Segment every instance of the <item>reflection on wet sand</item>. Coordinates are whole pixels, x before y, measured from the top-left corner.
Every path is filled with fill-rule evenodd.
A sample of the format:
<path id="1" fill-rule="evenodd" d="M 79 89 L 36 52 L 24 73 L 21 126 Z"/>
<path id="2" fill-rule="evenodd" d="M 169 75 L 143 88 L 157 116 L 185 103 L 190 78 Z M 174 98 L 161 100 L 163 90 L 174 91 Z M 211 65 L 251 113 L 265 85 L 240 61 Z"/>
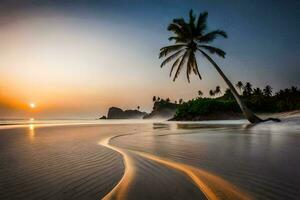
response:
<path id="1" fill-rule="evenodd" d="M 104 197 L 104 199 L 125 199 L 128 195 L 130 184 L 134 179 L 135 169 L 132 158 L 128 154 L 128 152 L 135 154 L 144 158 L 150 160 L 154 161 L 158 163 L 177 170 L 181 172 L 187 176 L 198 188 L 204 194 L 206 198 L 211 200 L 226 199 L 235 199 L 246 200 L 251 199 L 248 195 L 240 190 L 235 186 L 227 181 L 203 169 L 197 168 L 173 161 L 147 153 L 133 150 L 125 150 L 109 144 L 110 138 L 106 139 L 101 141 L 99 144 L 118 152 L 123 156 L 124 160 L 125 170 L 124 175 L 120 181 L 111 192 Z"/>
<path id="2" fill-rule="evenodd" d="M 113 190 L 112 190 L 103 198 L 104 200 L 115 199 L 117 200 L 126 199 L 126 197 L 128 189 L 129 186 L 134 177 L 134 166 L 133 166 L 131 158 L 122 150 L 116 147 L 109 145 L 109 142 L 110 138 L 107 138 L 103 140 L 98 143 L 103 146 L 113 150 L 119 153 L 123 156 L 124 161 L 123 162 L 125 167 L 125 171 L 123 176 L 121 180 L 119 182 L 114 188 Z"/>
<path id="3" fill-rule="evenodd" d="M 197 186 L 205 195 L 209 199 L 213 200 L 224 199 L 236 199 L 245 200 L 250 199 L 250 197 L 233 185 L 227 181 L 205 170 L 193 167 L 163 158 L 146 153 L 140 152 L 135 152 L 139 155 L 162 164 L 180 171 L 187 175 Z"/>
<path id="4" fill-rule="evenodd" d="M 28 134 L 30 141 L 32 141 L 33 142 L 35 138 L 35 129 L 34 131 L 35 128 L 33 124 L 30 124 L 29 127 L 29 136 Z"/>

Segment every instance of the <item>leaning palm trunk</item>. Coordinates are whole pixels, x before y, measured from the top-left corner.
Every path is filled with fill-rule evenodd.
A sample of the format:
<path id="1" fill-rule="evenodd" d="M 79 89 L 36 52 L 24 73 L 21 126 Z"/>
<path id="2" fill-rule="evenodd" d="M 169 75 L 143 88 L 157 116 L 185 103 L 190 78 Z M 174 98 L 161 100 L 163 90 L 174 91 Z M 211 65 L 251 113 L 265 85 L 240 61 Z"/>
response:
<path id="1" fill-rule="evenodd" d="M 261 119 L 252 112 L 244 103 L 237 92 L 235 88 L 229 80 L 225 75 L 220 68 L 205 52 L 200 50 L 203 55 L 208 59 L 218 72 L 224 80 L 230 89 L 244 115 L 247 119 L 249 122 L 254 123 L 262 122 L 265 121 Z"/>

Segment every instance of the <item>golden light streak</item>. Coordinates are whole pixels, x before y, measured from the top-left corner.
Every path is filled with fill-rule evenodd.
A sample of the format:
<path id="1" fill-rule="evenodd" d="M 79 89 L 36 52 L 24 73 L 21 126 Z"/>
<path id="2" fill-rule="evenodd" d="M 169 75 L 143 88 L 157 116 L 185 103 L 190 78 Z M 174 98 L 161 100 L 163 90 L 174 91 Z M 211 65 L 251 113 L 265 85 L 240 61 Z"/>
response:
<path id="1" fill-rule="evenodd" d="M 110 145 L 109 142 L 110 138 L 107 138 L 99 142 L 99 144 L 115 151 L 119 153 L 123 156 L 123 161 L 125 169 L 124 174 L 120 181 L 119 182 L 103 199 L 103 200 L 107 200 L 114 199 L 119 200 L 126 199 L 126 195 L 127 196 L 130 184 L 132 181 L 134 177 L 135 171 L 132 159 L 122 150 L 121 149 Z"/>
<path id="2" fill-rule="evenodd" d="M 204 194 L 209 200 L 233 199 L 240 200 L 251 200 L 250 196 L 229 182 L 216 175 L 212 174 L 212 173 L 202 169 L 193 167 L 185 164 L 180 163 L 156 156 L 148 153 L 131 150 L 129 151 L 145 158 L 175 169 L 182 172 L 191 179 L 194 183 Z M 127 155 L 125 151 L 120 148 L 110 145 L 108 141 L 112 138 L 108 138 L 98 143 L 99 144 L 118 152 L 123 156 L 124 160 L 125 170 L 124 174 L 122 178 L 119 182 L 103 199 L 107 200 L 112 199 L 126 199 L 127 194 L 129 189 L 130 182 L 133 180 L 135 171 L 132 159 Z"/>
<path id="3" fill-rule="evenodd" d="M 222 178 L 211 173 L 205 170 L 197 168 L 177 162 L 171 161 L 167 159 L 152 155 L 147 153 L 134 151 L 137 154 L 143 157 L 157 162 L 167 166 L 181 171 L 191 178 L 198 188 L 204 193 L 207 198 L 211 200 L 230 199 L 250 200 L 251 199 L 248 195 L 241 191 L 235 186 Z"/>
<path id="4" fill-rule="evenodd" d="M 32 141 L 34 141 L 35 137 L 35 126 L 32 124 L 30 124 L 29 127 L 29 139 Z"/>

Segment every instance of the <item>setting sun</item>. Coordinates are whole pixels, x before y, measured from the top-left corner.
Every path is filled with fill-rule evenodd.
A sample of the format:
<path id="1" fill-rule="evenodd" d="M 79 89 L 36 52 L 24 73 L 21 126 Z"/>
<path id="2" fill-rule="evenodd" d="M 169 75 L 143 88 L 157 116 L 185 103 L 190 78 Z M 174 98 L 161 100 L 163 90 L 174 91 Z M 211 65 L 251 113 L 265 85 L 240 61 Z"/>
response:
<path id="1" fill-rule="evenodd" d="M 30 108 L 35 108 L 36 106 L 36 104 L 35 103 L 31 103 L 29 104 Z"/>

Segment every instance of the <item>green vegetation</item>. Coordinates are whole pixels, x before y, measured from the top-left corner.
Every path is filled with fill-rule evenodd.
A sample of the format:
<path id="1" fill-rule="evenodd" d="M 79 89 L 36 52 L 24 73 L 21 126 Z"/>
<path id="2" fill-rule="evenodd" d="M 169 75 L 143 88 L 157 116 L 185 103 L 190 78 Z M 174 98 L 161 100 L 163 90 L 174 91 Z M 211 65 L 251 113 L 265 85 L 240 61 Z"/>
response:
<path id="1" fill-rule="evenodd" d="M 174 108 L 176 109 L 178 105 L 176 100 L 173 104 L 170 99 L 171 98 L 162 99 L 164 98 L 157 97 L 155 101 L 154 102 L 154 107 L 158 107 L 162 109 L 167 108 Z M 179 104 L 182 104 L 183 100 L 181 99 L 178 100 Z"/>
<path id="2" fill-rule="evenodd" d="M 250 109 L 260 113 L 269 113 L 289 111 L 300 109 L 300 91 L 297 87 L 293 87 L 282 90 L 280 90 L 273 95 L 273 90 L 271 86 L 267 85 L 264 89 L 258 88 L 252 88 L 252 84 L 249 82 L 242 86 L 240 80 L 237 86 L 242 94 L 240 97 Z M 211 116 L 210 119 L 220 119 L 219 115 L 225 116 L 226 114 L 230 117 L 231 116 L 240 116 L 241 111 L 230 90 L 231 89 L 226 89 L 223 96 L 216 98 L 198 98 L 185 102 L 178 106 L 174 118 L 176 120 L 190 120 L 201 119 L 201 117 Z"/>
<path id="3" fill-rule="evenodd" d="M 191 120 L 199 117 L 200 116 L 206 116 L 222 112 L 231 112 L 240 113 L 240 110 L 238 104 L 233 100 L 226 100 L 207 98 L 199 98 L 188 101 L 179 106 L 178 107 L 176 112 L 174 118 L 180 120 Z"/>

